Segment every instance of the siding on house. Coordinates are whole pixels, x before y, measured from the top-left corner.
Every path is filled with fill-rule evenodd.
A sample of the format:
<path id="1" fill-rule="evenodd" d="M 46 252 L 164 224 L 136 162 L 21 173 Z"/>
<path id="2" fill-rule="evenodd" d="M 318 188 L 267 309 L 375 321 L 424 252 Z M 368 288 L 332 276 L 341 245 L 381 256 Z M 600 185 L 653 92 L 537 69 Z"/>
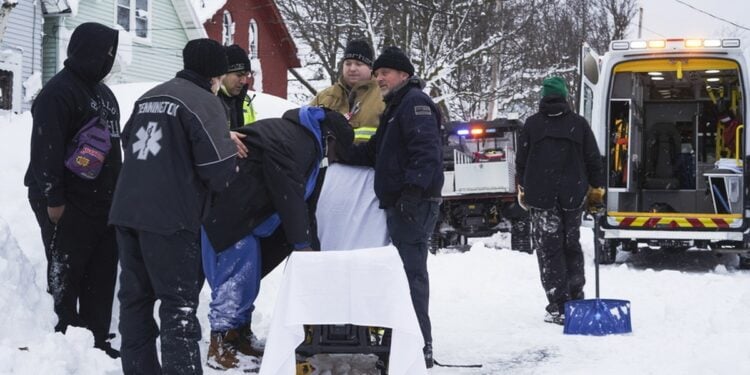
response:
<path id="1" fill-rule="evenodd" d="M 7 26 L 4 34 L 0 43 L 0 49 L 9 49 L 17 51 L 22 54 L 21 77 L 14 77 L 14 79 L 20 79 L 20 82 L 24 82 L 30 77 L 33 72 L 41 71 L 42 67 L 41 45 L 42 39 L 42 16 L 41 8 L 38 1 L 19 1 L 8 17 Z M 20 111 L 25 111 L 29 110 L 31 106 L 31 102 L 26 102 L 22 100 Z M 23 89 L 18 93 L 14 93 L 14 95 L 21 95 L 21 99 L 26 95 Z"/>
<path id="2" fill-rule="evenodd" d="M 113 73 L 108 80 L 109 84 L 151 81 L 165 81 L 173 77 L 177 71 L 182 70 L 182 49 L 189 39 L 183 27 L 172 2 L 163 0 L 151 0 L 151 8 L 149 13 L 151 17 L 150 38 L 146 41 L 138 41 L 134 36 L 128 37 L 121 30 L 118 54 L 131 56 L 129 65 L 121 66 L 116 65 L 113 69 Z M 68 35 L 60 38 L 65 40 L 58 53 L 64 54 L 68 36 L 79 24 L 86 22 L 98 22 L 110 27 L 122 29 L 116 22 L 116 0 L 80 0 L 78 14 L 74 17 L 66 17 L 58 19 L 66 30 Z M 51 54 L 45 57 L 45 82 L 57 71 L 62 67 L 62 60 Z M 50 31 L 55 33 L 57 39 L 60 32 L 55 30 L 54 26 L 50 24 Z M 45 51 L 49 47 L 55 47 L 50 39 L 49 45 L 45 43 Z"/>

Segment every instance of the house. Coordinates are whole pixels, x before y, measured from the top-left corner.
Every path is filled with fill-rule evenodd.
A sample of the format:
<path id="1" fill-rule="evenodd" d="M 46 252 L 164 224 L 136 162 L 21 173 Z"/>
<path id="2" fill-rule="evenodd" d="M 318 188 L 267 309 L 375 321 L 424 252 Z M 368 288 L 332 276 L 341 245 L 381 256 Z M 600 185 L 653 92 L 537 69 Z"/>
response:
<path id="1" fill-rule="evenodd" d="M 250 83 L 252 89 L 284 98 L 287 98 L 287 73 L 290 68 L 296 68 L 301 66 L 293 40 L 276 5 L 273 0 L 227 0 L 222 7 L 210 14 L 204 24 L 205 30 L 210 38 L 221 42 L 225 45 L 237 44 L 247 50 L 250 56 L 253 69 L 253 78 Z M 205 6 L 205 1 L 199 1 L 198 7 Z"/>
<path id="2" fill-rule="evenodd" d="M 44 36 L 42 41 L 43 57 L 43 71 L 42 78 L 45 82 L 60 70 L 66 57 L 67 42 L 75 27 L 84 22 L 97 22 L 119 30 L 119 42 L 116 62 L 107 80 L 110 84 L 152 81 L 165 81 L 174 77 L 175 73 L 183 68 L 182 49 L 188 40 L 207 37 L 189 0 L 79 0 L 75 1 L 57 0 L 40 0 L 44 11 Z M 58 12 L 66 6 L 75 8 L 68 12 Z"/>
<path id="3" fill-rule="evenodd" d="M 39 74 L 42 68 L 41 43 L 42 39 L 41 35 L 43 22 L 42 15 L 37 2 L 27 1 L 0 0 L 0 110 L 11 110 L 15 112 L 20 112 L 29 110 L 31 106 L 31 100 L 38 90 L 40 83 L 33 84 L 34 79 L 39 80 Z"/>

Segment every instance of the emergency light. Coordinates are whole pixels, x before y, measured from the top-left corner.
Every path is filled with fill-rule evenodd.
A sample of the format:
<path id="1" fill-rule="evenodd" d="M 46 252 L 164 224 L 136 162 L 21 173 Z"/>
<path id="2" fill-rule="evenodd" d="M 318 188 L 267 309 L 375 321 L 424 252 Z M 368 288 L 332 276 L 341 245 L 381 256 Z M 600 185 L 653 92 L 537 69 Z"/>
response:
<path id="1" fill-rule="evenodd" d="M 740 48 L 740 39 L 668 39 L 666 40 L 637 40 L 631 41 L 623 40 L 619 40 L 611 42 L 610 47 L 611 50 L 628 50 L 651 49 L 662 49 L 666 48 L 668 42 L 683 42 L 683 46 L 686 48 Z"/>

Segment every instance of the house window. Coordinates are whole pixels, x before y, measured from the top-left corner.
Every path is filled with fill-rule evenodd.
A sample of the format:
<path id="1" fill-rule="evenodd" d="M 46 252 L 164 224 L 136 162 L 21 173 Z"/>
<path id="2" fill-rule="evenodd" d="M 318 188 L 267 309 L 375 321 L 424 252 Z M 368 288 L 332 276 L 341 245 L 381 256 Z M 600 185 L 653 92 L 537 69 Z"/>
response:
<path id="1" fill-rule="evenodd" d="M 258 27 L 257 22 L 252 18 L 249 23 L 248 38 L 248 50 L 251 58 L 256 59 L 258 58 Z"/>
<path id="2" fill-rule="evenodd" d="M 67 15 L 71 13 L 71 9 L 66 0 L 42 0 L 41 3 L 43 14 L 46 16 L 50 16 Z"/>
<path id="3" fill-rule="evenodd" d="M 4 110 L 8 110 L 12 109 L 12 97 L 13 77 L 13 73 L 10 71 L 0 70 L 0 109 Z"/>
<path id="4" fill-rule="evenodd" d="M 223 39 L 223 45 L 228 46 L 234 44 L 234 38 L 233 40 L 234 32 L 234 23 L 231 16 L 230 12 L 225 10 L 223 14 L 223 27 L 222 31 Z"/>
<path id="5" fill-rule="evenodd" d="M 149 38 L 150 15 L 149 13 L 150 5 L 150 0 L 117 0 L 117 22 L 122 28 L 140 38 Z"/>

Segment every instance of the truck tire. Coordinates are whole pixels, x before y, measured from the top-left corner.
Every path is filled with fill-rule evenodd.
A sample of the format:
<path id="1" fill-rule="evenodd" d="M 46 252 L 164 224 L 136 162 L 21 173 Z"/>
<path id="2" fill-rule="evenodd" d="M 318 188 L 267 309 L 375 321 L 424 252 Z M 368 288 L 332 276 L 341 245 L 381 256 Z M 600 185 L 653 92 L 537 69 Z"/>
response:
<path id="1" fill-rule="evenodd" d="M 738 268 L 742 270 L 750 270 L 750 254 L 748 254 L 744 256 L 743 255 L 739 255 L 739 261 Z"/>
<path id="2" fill-rule="evenodd" d="M 607 265 L 615 263 L 617 252 L 617 242 L 618 241 L 604 238 L 603 232 L 600 228 L 598 220 L 595 220 L 594 237 L 594 249 L 598 258 L 598 264 Z"/>
<path id="3" fill-rule="evenodd" d="M 528 219 L 516 219 L 511 221 L 511 249 L 531 254 L 533 250 L 531 243 L 530 227 L 530 223 Z"/>

